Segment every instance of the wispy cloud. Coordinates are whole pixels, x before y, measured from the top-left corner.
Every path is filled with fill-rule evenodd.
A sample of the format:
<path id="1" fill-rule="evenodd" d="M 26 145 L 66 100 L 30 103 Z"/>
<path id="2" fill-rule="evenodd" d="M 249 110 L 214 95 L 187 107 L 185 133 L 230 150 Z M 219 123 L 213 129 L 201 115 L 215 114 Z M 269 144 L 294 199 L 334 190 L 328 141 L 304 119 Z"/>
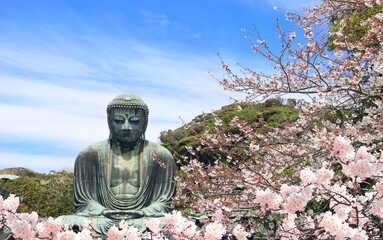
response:
<path id="1" fill-rule="evenodd" d="M 144 16 L 146 21 L 152 24 L 158 24 L 163 27 L 169 25 L 170 23 L 170 22 L 165 14 L 156 14 L 149 11 L 145 9 L 144 9 L 142 10 L 141 11 L 141 15 Z"/>
<path id="2" fill-rule="evenodd" d="M 179 116 L 188 121 L 201 112 L 217 108 L 228 102 L 228 98 L 213 78 L 208 75 L 208 71 L 218 72 L 218 58 L 213 57 L 160 49 L 156 47 L 129 39 L 116 39 L 100 35 L 96 37 L 88 36 L 78 44 L 66 38 L 65 33 L 60 36 L 55 32 L 55 38 L 60 38 L 63 45 L 58 46 L 56 42 L 42 46 L 29 42 L 15 43 L 12 38 L 0 38 L 0 112 L 0 138 L 5 139 L 12 139 L 15 143 L 25 141 L 54 144 L 68 148 L 68 154 L 64 156 L 36 155 L 27 149 L 22 153 L 3 150 L 0 154 L 0 168 L 14 166 L 24 166 L 39 171 L 46 171 L 71 166 L 79 150 L 87 145 L 107 138 L 108 132 L 105 109 L 114 96 L 122 92 L 131 92 L 141 96 L 150 108 L 150 118 L 146 136 L 149 140 L 158 141 L 159 132 L 181 126 Z M 42 36 L 49 41 L 51 35 Z M 86 47 L 78 48 L 79 44 Z M 53 161 L 60 164 L 52 164 Z"/>
<path id="3" fill-rule="evenodd" d="M 90 68 L 83 63 L 79 61 L 67 56 L 63 56 L 56 53 L 41 49 L 38 47 L 30 48 L 27 46 L 19 46 L 11 48 L 0 48 L 0 64 L 6 66 L 17 69 L 22 69 L 25 71 L 32 71 L 36 73 L 57 75 L 78 76 L 84 77 L 85 76 L 89 77 L 93 75 L 95 70 Z"/>
<path id="4" fill-rule="evenodd" d="M 195 34 L 192 34 L 192 38 L 197 39 L 201 38 L 201 34 L 197 33 L 193 33 Z"/>
<path id="5" fill-rule="evenodd" d="M 60 111 L 60 107 L 56 110 L 49 110 L 42 107 L 30 107 L 6 104 L 0 104 L 0 111 L 3 113 L 0 118 L 0 134 L 2 138 L 16 138 L 34 140 L 56 141 L 62 145 L 63 141 L 66 145 L 76 146 L 85 142 L 94 141 L 97 139 L 103 139 L 107 134 L 107 127 L 103 127 L 106 120 L 100 117 L 89 117 L 79 114 L 72 114 L 65 111 Z"/>
<path id="6" fill-rule="evenodd" d="M 22 167 L 41 172 L 48 172 L 52 170 L 73 169 L 73 159 L 69 157 L 61 157 L 49 155 L 34 155 L 28 154 L 8 153 L 0 152 L 1 168 Z"/>

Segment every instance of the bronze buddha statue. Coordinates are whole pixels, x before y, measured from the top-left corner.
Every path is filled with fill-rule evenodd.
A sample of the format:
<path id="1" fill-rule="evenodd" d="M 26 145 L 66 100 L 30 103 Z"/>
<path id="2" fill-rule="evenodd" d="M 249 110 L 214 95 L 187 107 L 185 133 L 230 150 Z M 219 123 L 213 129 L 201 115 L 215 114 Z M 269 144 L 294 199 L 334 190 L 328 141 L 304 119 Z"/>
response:
<path id="1" fill-rule="evenodd" d="M 172 198 L 176 192 L 176 184 L 174 179 L 176 172 L 175 162 L 169 151 L 158 144 L 145 140 L 145 132 L 148 122 L 149 111 L 147 106 L 138 96 L 131 94 L 121 94 L 114 98 L 112 102 L 108 104 L 107 109 L 108 123 L 110 131 L 109 139 L 92 144 L 80 152 L 76 160 L 74 171 L 74 192 L 75 214 L 60 217 L 64 224 L 81 226 L 85 219 L 90 219 L 95 231 L 102 235 L 106 235 L 109 228 L 114 225 L 118 226 L 119 221 L 123 219 L 141 231 L 146 230 L 145 221 L 154 217 L 159 218 L 172 211 Z"/>

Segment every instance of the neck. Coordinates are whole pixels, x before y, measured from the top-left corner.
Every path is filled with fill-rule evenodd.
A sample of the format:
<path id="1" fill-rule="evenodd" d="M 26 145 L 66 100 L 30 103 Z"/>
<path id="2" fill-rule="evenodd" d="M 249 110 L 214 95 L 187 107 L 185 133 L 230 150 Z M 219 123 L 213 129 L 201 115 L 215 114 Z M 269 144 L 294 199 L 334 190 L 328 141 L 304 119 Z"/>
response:
<path id="1" fill-rule="evenodd" d="M 134 142 L 127 142 L 119 141 L 116 139 L 112 139 L 112 144 L 119 149 L 121 153 L 125 153 L 129 152 L 133 150 L 137 147 L 139 147 L 142 142 L 142 140 L 140 139 Z"/>

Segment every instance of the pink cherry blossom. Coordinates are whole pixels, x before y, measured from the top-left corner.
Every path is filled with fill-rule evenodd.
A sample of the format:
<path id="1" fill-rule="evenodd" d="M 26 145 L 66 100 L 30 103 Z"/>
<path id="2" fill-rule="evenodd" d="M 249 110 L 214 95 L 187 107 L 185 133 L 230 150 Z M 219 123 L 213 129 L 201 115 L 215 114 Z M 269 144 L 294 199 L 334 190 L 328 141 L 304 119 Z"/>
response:
<path id="1" fill-rule="evenodd" d="M 268 210 L 278 209 L 282 201 L 282 197 L 278 194 L 273 192 L 269 189 L 265 189 L 267 190 L 258 190 L 256 194 L 256 198 L 261 207 L 264 212 Z"/>
<path id="2" fill-rule="evenodd" d="M 15 194 L 10 194 L 10 195 L 7 199 L 3 201 L 3 207 L 4 209 L 12 212 L 16 212 L 17 209 L 19 205 L 19 198 L 14 195 Z"/>
<path id="3" fill-rule="evenodd" d="M 224 225 L 217 221 L 210 223 L 206 226 L 206 231 L 204 235 L 205 239 L 208 240 L 220 240 L 226 232 L 226 227 L 225 229 Z"/>
<path id="4" fill-rule="evenodd" d="M 154 235 L 156 235 L 160 233 L 161 229 L 159 220 L 156 218 L 152 218 L 147 222 L 145 224 Z"/>
<path id="5" fill-rule="evenodd" d="M 115 226 L 113 226 L 109 229 L 108 234 L 107 240 L 120 240 L 124 238 L 123 233 Z"/>
<path id="6" fill-rule="evenodd" d="M 349 161 L 354 158 L 355 154 L 355 153 L 354 149 L 350 143 L 350 141 L 340 136 L 336 137 L 336 138 L 334 142 L 334 146 L 332 151 L 332 155 L 339 158 L 341 161 L 345 163 Z"/>
<path id="7" fill-rule="evenodd" d="M 334 174 L 334 172 L 332 170 L 328 169 L 322 167 L 322 168 L 317 171 L 316 176 L 317 184 L 329 184 L 331 179 L 333 178 Z"/>
<path id="8" fill-rule="evenodd" d="M 57 240 L 74 240 L 76 236 L 76 233 L 72 232 L 74 231 L 70 231 L 66 230 L 68 231 L 64 231 L 57 233 L 56 238 L 57 236 Z"/>
<path id="9" fill-rule="evenodd" d="M 305 185 L 313 183 L 317 182 L 316 181 L 316 177 L 315 173 L 310 170 L 309 168 L 304 168 L 306 169 L 301 170 L 300 174 L 300 178 L 301 178 L 303 184 Z"/>
<path id="10" fill-rule="evenodd" d="M 245 231 L 245 230 L 242 225 L 237 225 L 233 230 L 232 232 L 234 236 L 235 236 L 237 240 L 247 240 L 247 238 L 251 236 L 251 234 Z"/>

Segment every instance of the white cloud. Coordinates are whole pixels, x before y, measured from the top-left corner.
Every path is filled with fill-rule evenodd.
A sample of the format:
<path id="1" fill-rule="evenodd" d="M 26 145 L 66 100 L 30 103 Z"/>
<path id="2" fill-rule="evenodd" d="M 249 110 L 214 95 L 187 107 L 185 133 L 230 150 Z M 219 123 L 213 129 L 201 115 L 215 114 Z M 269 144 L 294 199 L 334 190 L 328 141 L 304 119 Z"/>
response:
<path id="1" fill-rule="evenodd" d="M 14 136 L 21 138 L 60 141 L 65 141 L 74 145 L 86 142 L 90 143 L 107 137 L 106 114 L 106 105 L 119 93 L 91 91 L 72 89 L 45 83 L 31 82 L 14 78 L 8 78 L 9 82 L 1 83 L 5 87 L 0 90 L 1 95 L 22 100 L 21 102 L 8 104 L 0 104 L 0 111 L 4 114 L 0 114 L 0 136 Z M 188 121 L 203 111 L 208 111 L 214 107 L 219 107 L 224 98 L 215 96 L 212 90 L 213 95 L 193 95 L 182 98 L 178 96 L 155 94 L 150 88 L 136 94 L 143 98 L 150 108 L 149 128 L 147 134 L 149 140 L 156 141 L 161 131 L 180 126 L 179 116 Z"/>
<path id="2" fill-rule="evenodd" d="M 106 138 L 108 136 L 108 132 L 105 118 L 97 117 L 93 117 L 65 112 L 59 110 L 50 110 L 42 108 L 12 105 L 0 104 L 0 110 L 3 114 L 0 115 L 0 135 L 2 138 L 6 138 L 10 136 L 26 140 L 36 140 L 55 141 L 74 146 L 82 145 Z"/>
<path id="3" fill-rule="evenodd" d="M 78 151 L 90 144 L 108 138 L 108 130 L 106 115 L 106 106 L 118 93 L 131 92 L 143 98 L 150 108 L 149 124 L 146 134 L 148 140 L 158 142 L 160 131 L 181 127 L 180 116 L 187 122 L 203 111 L 207 112 L 214 108 L 218 108 L 229 102 L 227 95 L 215 80 L 208 75 L 208 71 L 219 72 L 219 59 L 214 57 L 199 56 L 192 53 L 178 53 L 129 40 L 123 41 L 101 36 L 94 38 L 89 36 L 87 48 L 71 47 L 72 42 L 63 35 L 59 37 L 65 45 L 58 46 L 54 43 L 42 47 L 28 42 L 18 42 L 11 39 L 0 38 L 0 116 L 0 138 L 11 139 L 17 142 L 37 142 L 66 147 L 69 152 L 64 157 L 58 153 L 54 156 L 35 155 L 33 149 L 26 149 L 21 153 L 0 151 L 1 167 L 23 166 L 39 171 L 56 170 L 72 166 Z"/>
<path id="4" fill-rule="evenodd" d="M 72 169 L 76 158 L 42 155 L 38 155 L 22 154 L 12 153 L 0 152 L 0 169 L 7 168 L 18 167 L 22 167 L 30 169 L 39 172 L 43 172 L 47 173 L 52 170 Z"/>
<path id="5" fill-rule="evenodd" d="M 145 9 L 144 9 L 142 10 L 141 11 L 141 15 L 145 17 L 146 21 L 147 21 L 152 24 L 158 24 L 163 27 L 169 25 L 170 23 L 170 22 L 165 14 L 155 14 Z"/>
<path id="6" fill-rule="evenodd" d="M 199 33 L 194 33 L 193 35 L 192 33 L 192 38 L 197 39 L 201 38 L 201 34 Z"/>
<path id="7" fill-rule="evenodd" d="M 31 106 L 35 106 L 39 109 L 52 109 L 56 111 L 67 112 L 74 114 L 103 116 L 104 112 L 99 110 L 103 108 L 107 102 L 114 98 L 114 94 L 107 89 L 103 92 L 99 91 L 78 89 L 76 87 L 72 88 L 60 86 L 59 83 L 49 83 L 32 78 L 23 78 L 4 75 L 0 75 L 0 83 L 2 87 L 0 90 L 0 94 L 4 97 L 11 99 L 21 100 L 19 101 L 12 100 L 20 105 Z"/>
<path id="8" fill-rule="evenodd" d="M 56 53 L 41 49 L 38 47 L 30 48 L 29 46 L 25 47 L 21 46 L 13 46 L 13 48 L 8 48 L 4 47 L 0 48 L 0 64 L 19 69 L 36 72 L 36 73 L 58 75 L 89 77 L 95 74 L 96 70 L 91 68 L 85 64 L 69 56 L 64 56 Z"/>

